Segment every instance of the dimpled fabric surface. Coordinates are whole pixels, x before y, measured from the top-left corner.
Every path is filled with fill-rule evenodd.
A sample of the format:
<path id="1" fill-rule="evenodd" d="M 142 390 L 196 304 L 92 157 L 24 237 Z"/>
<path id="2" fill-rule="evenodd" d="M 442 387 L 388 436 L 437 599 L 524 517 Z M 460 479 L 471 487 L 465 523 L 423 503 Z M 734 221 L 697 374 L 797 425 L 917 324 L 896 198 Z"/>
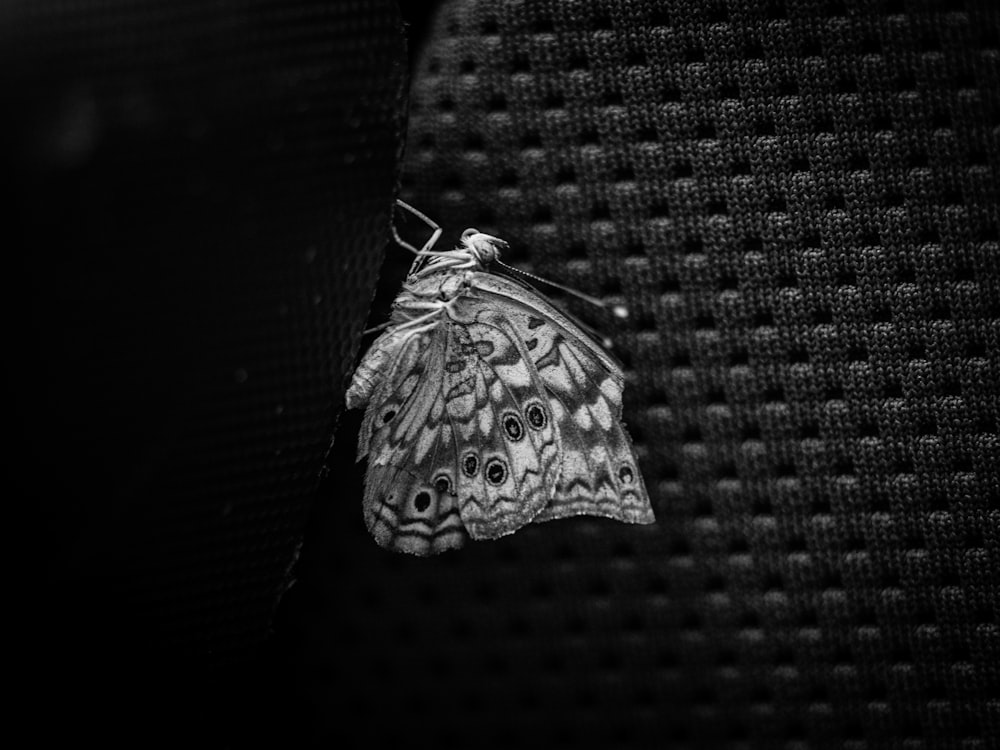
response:
<path id="1" fill-rule="evenodd" d="M 572 311 L 612 337 L 627 374 L 624 410 L 659 522 L 647 528 L 581 518 L 528 527 L 512 536 L 427 560 L 389 554 L 368 538 L 360 518 L 360 468 L 350 468 L 357 415 L 344 422 L 338 485 L 342 505 L 326 507 L 306 540 L 299 587 L 290 593 L 278 638 L 298 672 L 292 710 L 302 731 L 328 742 L 362 733 L 367 746 L 396 746 L 407 741 L 476 747 L 990 748 L 1000 735 L 998 348 L 1000 344 L 1000 253 L 999 242 L 1000 15 L 991 2 L 931 3 L 902 1 L 536 2 L 445 1 L 427 27 L 415 66 L 403 197 L 442 224 L 446 248 L 470 225 L 510 241 L 509 262 L 631 308 L 622 322 L 554 292 Z"/>

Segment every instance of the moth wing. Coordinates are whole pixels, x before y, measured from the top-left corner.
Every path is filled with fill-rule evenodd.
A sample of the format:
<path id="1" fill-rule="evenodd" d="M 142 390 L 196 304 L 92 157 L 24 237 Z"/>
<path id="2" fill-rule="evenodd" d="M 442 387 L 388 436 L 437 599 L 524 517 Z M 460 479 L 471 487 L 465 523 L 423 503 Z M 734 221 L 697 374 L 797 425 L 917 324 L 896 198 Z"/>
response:
<path id="1" fill-rule="evenodd" d="M 481 273 L 474 279 L 474 286 L 484 299 L 502 305 L 508 324 L 516 337 L 521 339 L 544 386 L 556 426 L 560 450 L 561 472 L 555 494 L 547 506 L 534 520 L 539 522 L 577 515 L 598 515 L 629 523 L 654 524 L 655 519 L 630 437 L 621 421 L 623 375 L 617 364 L 571 320 L 536 292 L 498 276 Z"/>
<path id="2" fill-rule="evenodd" d="M 363 510 L 366 526 L 379 545 L 390 549 L 422 556 L 462 547 L 468 537 L 459 514 L 454 479 L 457 470 L 455 436 L 445 405 L 443 392 L 445 336 L 441 327 L 427 333 L 402 336 L 387 373 L 379 379 L 370 396 L 359 440 L 359 457 L 368 454 Z"/>
<path id="3" fill-rule="evenodd" d="M 501 310 L 465 296 L 456 305 L 454 319 L 447 324 L 449 333 L 445 363 L 445 402 L 459 452 L 456 488 L 461 519 L 471 538 L 488 539 L 510 534 L 535 519 L 551 501 L 560 473 L 558 440 L 544 385 L 522 342 L 507 324 Z"/>
<path id="4" fill-rule="evenodd" d="M 475 289 L 494 304 L 500 305 L 513 304 L 512 310 L 520 308 L 535 319 L 534 326 L 539 327 L 541 322 L 547 324 L 547 329 L 561 332 L 565 337 L 573 340 L 582 348 L 609 374 L 621 385 L 624 381 L 620 365 L 572 319 L 536 290 L 501 276 L 490 273 L 474 273 L 472 282 Z M 535 337 L 534 328 L 529 327 L 524 321 L 514 321 L 517 335 L 525 337 L 526 342 Z"/>

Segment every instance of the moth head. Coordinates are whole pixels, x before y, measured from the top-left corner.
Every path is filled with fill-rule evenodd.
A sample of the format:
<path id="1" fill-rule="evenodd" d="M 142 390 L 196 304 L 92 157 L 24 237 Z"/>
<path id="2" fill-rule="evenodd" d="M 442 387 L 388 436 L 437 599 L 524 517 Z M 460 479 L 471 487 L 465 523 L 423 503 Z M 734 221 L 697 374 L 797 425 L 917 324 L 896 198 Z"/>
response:
<path id="1" fill-rule="evenodd" d="M 474 228 L 467 228 L 461 236 L 461 248 L 470 253 L 479 264 L 485 267 L 500 257 L 501 250 L 507 249 L 508 245 L 504 240 L 481 232 Z"/>

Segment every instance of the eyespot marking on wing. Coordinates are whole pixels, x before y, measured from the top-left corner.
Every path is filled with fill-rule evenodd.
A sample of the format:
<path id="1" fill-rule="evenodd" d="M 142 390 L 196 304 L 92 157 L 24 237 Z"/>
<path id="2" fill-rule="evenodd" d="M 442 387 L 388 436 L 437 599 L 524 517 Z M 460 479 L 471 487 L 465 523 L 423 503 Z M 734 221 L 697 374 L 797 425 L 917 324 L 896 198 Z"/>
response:
<path id="1" fill-rule="evenodd" d="M 526 416 L 531 427 L 536 430 L 542 430 L 546 425 L 548 420 L 544 406 L 537 403 L 533 403 L 528 406 L 526 410 Z"/>
<path id="2" fill-rule="evenodd" d="M 425 491 L 419 491 L 414 499 L 414 507 L 417 511 L 422 513 L 428 509 L 431 503 L 431 498 L 429 493 Z"/>
<path id="3" fill-rule="evenodd" d="M 509 439 L 516 442 L 521 440 L 524 436 L 524 429 L 520 419 L 516 414 L 509 412 L 503 415 L 503 429 Z"/>
<path id="4" fill-rule="evenodd" d="M 463 457 L 462 464 L 462 470 L 465 475 L 469 477 L 475 476 L 478 470 L 479 464 L 478 456 L 474 453 L 470 452 Z"/>
<path id="5" fill-rule="evenodd" d="M 486 465 L 484 470 L 486 479 L 492 486 L 500 486 L 506 481 L 508 474 L 508 470 L 504 461 L 498 458 L 492 458 Z"/>

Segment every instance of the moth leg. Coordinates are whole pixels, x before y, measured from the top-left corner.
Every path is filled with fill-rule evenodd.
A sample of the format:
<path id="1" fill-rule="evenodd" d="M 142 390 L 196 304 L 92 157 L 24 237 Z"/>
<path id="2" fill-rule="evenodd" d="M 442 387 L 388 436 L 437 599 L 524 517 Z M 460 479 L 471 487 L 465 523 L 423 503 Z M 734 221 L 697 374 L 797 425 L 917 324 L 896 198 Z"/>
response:
<path id="1" fill-rule="evenodd" d="M 410 213 L 425 223 L 433 232 L 420 250 L 414 246 L 402 239 L 397 230 L 394 221 L 391 225 L 391 231 L 395 241 L 402 247 L 414 253 L 417 257 L 414 262 L 415 266 L 434 246 L 442 234 L 442 228 L 422 212 L 399 199 L 396 199 L 396 205 Z M 411 274 L 417 269 L 411 268 Z"/>

